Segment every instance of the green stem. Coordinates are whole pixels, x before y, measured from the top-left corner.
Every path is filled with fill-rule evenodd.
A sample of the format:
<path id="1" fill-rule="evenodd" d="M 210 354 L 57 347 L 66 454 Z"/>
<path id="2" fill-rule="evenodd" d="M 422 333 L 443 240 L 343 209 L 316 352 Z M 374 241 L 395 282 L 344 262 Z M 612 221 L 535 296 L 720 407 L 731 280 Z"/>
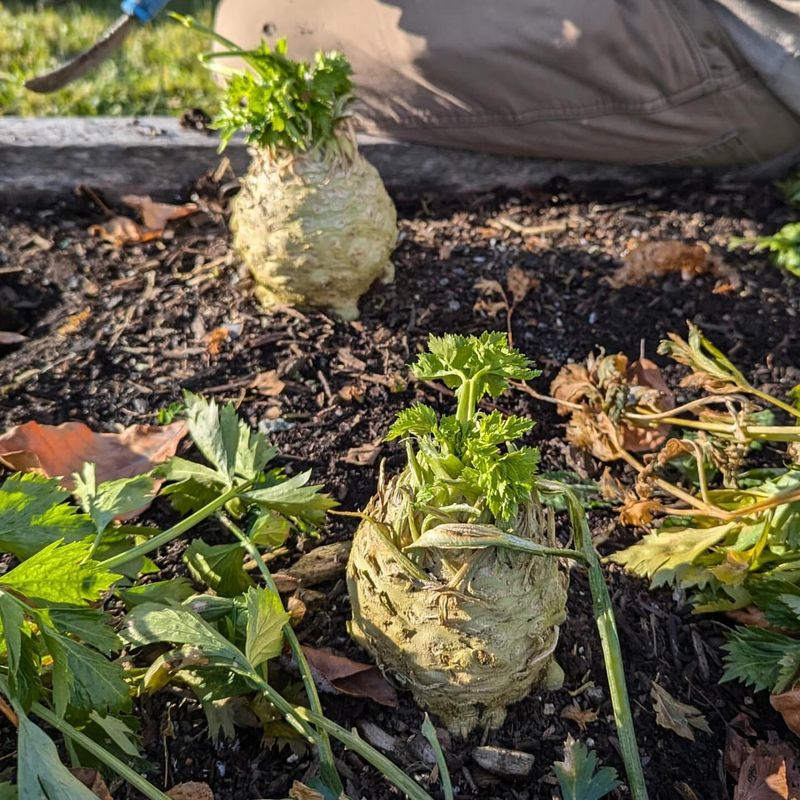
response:
<path id="1" fill-rule="evenodd" d="M 543 480 L 538 483 L 546 492 L 564 495 L 568 504 L 571 527 L 588 567 L 588 577 L 596 623 L 603 653 L 615 721 L 632 800 L 647 800 L 648 794 L 641 763 L 627 690 L 620 644 L 614 617 L 613 609 L 598 555 L 593 545 L 585 513 L 576 496 L 568 487 L 557 482 Z"/>
<path id="2" fill-rule="evenodd" d="M 769 394 L 754 388 L 755 387 L 748 387 L 747 391 L 751 394 L 785 411 L 794 417 L 800 420 L 800 410 Z"/>
<path id="3" fill-rule="evenodd" d="M 144 556 L 177 538 L 213 514 L 227 503 L 252 486 L 253 480 L 248 480 L 238 485 L 233 487 L 218 497 L 175 525 L 144 542 L 126 551 L 102 561 L 100 565 L 107 569 L 112 569 L 127 563 L 140 556 Z"/>
<path id="4" fill-rule="evenodd" d="M 385 778 L 403 792 L 411 800 L 433 800 L 433 798 L 391 761 L 376 750 L 361 738 L 357 733 L 348 731 L 329 719 L 322 717 L 302 707 L 294 707 L 295 714 L 303 720 L 323 728 L 332 736 L 342 743 L 346 748 L 356 753 L 383 774 Z"/>
<path id="5" fill-rule="evenodd" d="M 170 800 L 169 796 L 159 790 L 130 767 L 107 750 L 43 705 L 37 702 L 33 704 L 31 710 L 34 714 L 103 763 L 149 800 Z"/>
<path id="6" fill-rule="evenodd" d="M 290 622 L 283 626 L 283 632 L 298 666 L 302 680 L 312 711 L 323 717 L 324 713 L 309 664 Z M 261 574 L 267 587 L 278 596 L 279 592 L 273 578 L 258 549 L 242 530 L 224 514 L 217 512 L 217 518 L 240 542 L 249 556 L 255 563 Z M 331 788 L 335 791 L 341 793 L 343 788 L 335 763 L 329 737 L 325 731 L 320 728 L 319 733 L 320 760 L 323 776 L 329 784 L 333 781 Z"/>

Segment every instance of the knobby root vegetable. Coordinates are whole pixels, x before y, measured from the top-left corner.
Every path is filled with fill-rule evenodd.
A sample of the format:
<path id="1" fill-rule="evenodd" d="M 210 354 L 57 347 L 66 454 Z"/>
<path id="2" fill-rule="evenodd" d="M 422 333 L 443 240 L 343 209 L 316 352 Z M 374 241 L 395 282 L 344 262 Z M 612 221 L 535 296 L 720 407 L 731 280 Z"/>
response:
<path id="1" fill-rule="evenodd" d="M 255 279 L 257 297 L 265 308 L 278 304 L 307 305 L 329 309 L 346 320 L 358 317 L 358 300 L 379 276 L 386 284 L 394 279 L 394 268 L 389 258 L 396 242 L 396 211 L 376 169 L 359 154 L 352 144 L 352 152 L 335 158 L 322 156 L 318 150 L 290 157 L 283 163 L 277 163 L 264 148 L 254 150 L 250 166 L 232 206 L 231 225 L 236 249 Z"/>
<path id="2" fill-rule="evenodd" d="M 410 689 L 420 706 L 438 715 L 450 731 L 464 736 L 479 725 L 500 726 L 508 705 L 528 695 L 535 688 L 557 689 L 563 681 L 563 672 L 553 658 L 559 627 L 566 617 L 567 577 L 554 557 L 536 557 L 504 549 L 450 550 L 427 549 L 417 567 L 400 551 L 414 540 L 408 524 L 409 488 L 405 473 L 381 485 L 369 504 L 354 539 L 346 574 L 353 615 L 349 633 L 372 655 L 387 677 Z M 521 509 L 514 533 L 546 546 L 555 546 L 553 512 L 532 501 Z"/>

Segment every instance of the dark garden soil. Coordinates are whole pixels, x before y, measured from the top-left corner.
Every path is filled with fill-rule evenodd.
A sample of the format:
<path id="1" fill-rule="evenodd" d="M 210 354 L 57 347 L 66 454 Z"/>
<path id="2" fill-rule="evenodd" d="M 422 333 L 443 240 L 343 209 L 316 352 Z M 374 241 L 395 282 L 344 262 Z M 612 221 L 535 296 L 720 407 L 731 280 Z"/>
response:
<path id="1" fill-rule="evenodd" d="M 717 294 L 713 275 L 684 282 L 678 274 L 643 288 L 611 289 L 605 282 L 632 238 L 678 238 L 707 241 L 721 255 L 731 235 L 774 229 L 793 216 L 770 187 L 744 186 L 719 190 L 696 181 L 632 192 L 611 186 L 577 193 L 564 184 L 503 196 L 489 194 L 456 202 L 429 197 L 401 204 L 401 240 L 395 254 L 397 282 L 377 287 L 361 302 L 361 320 L 344 324 L 315 311 L 262 313 L 249 297 L 247 280 L 237 267 L 221 215 L 203 214 L 178 223 L 170 239 L 117 249 L 86 233 L 103 215 L 84 198 L 42 211 L 9 211 L 0 217 L 0 329 L 24 332 L 27 343 L 0 351 L 0 430 L 31 419 L 50 424 L 77 418 L 100 430 L 149 421 L 186 389 L 237 402 L 252 425 L 267 424 L 289 471 L 309 467 L 346 509 L 362 508 L 375 488 L 378 462 L 357 463 L 385 457 L 390 473 L 402 464 L 399 447 L 380 443 L 395 413 L 415 398 L 438 404 L 448 399 L 434 389 L 411 382 L 404 368 L 430 332 L 505 330 L 505 314 L 490 317 L 475 308 L 479 278 L 503 279 L 516 264 L 540 282 L 513 314 L 514 343 L 532 357 L 545 373 L 534 384 L 544 393 L 560 365 L 598 347 L 654 357 L 658 339 L 694 320 L 757 384 L 779 395 L 800 381 L 800 282 L 768 265 L 765 256 L 724 255 L 741 273 L 742 288 Z M 688 606 L 668 591 L 653 592 L 612 566 L 606 571 L 618 621 L 638 736 L 652 798 L 729 799 L 723 763 L 727 723 L 744 711 L 760 735 L 791 736 L 765 699 L 733 684 L 719 685 L 724 618 L 693 617 Z M 591 614 L 587 583 L 580 571 L 572 571 L 569 621 L 563 627 L 557 656 L 567 675 L 563 690 L 528 698 L 512 707 L 502 728 L 464 740 L 444 740 L 459 798 L 550 799 L 555 793 L 551 766 L 568 734 L 582 739 L 622 773 L 600 650 Z M 140 704 L 144 744 L 160 786 L 187 780 L 209 781 L 218 800 L 285 797 L 293 779 L 303 779 L 310 757 L 262 747 L 258 730 L 242 729 L 235 740 L 212 744 L 205 736 L 205 717 L 195 702 L 164 692 Z M 425 780 L 431 769 L 417 735 L 423 716 L 406 694 L 397 712 L 364 700 L 323 695 L 328 715 L 347 728 L 370 722 L 404 742 L 394 755 L 405 770 Z M 562 444 L 563 422 L 550 407 L 518 392 L 499 400 L 502 408 L 535 417 L 544 470 L 566 469 L 597 478 L 601 466 Z M 303 642 L 366 661 L 345 632 L 349 608 L 343 578 L 316 588 L 326 596 L 297 630 Z M 712 730 L 690 742 L 657 725 L 649 694 L 652 680 L 704 713 Z M 482 742 L 534 753 L 537 762 L 530 779 L 490 776 L 470 760 L 471 749 Z M 339 751 L 350 797 L 382 800 L 399 796 L 357 757 Z M 609 511 L 591 512 L 593 535 L 604 554 L 631 542 L 638 533 L 620 526 Z M 317 540 L 298 541 L 281 565 L 321 543 L 348 538 L 353 522 L 338 517 Z M 256 375 L 276 369 L 286 386 L 275 398 L 247 388 Z M 13 730 L 0 717 L 0 772 L 13 763 Z M 571 705 L 598 715 L 584 730 L 560 714 Z M 166 576 L 181 572 L 180 546 L 159 555 Z M 563 221 L 563 230 L 515 233 L 497 218 L 532 227 Z M 159 505 L 149 515 L 163 522 L 171 512 Z M 117 786 L 116 800 L 135 796 Z M 224 325 L 228 339 L 210 333 Z"/>

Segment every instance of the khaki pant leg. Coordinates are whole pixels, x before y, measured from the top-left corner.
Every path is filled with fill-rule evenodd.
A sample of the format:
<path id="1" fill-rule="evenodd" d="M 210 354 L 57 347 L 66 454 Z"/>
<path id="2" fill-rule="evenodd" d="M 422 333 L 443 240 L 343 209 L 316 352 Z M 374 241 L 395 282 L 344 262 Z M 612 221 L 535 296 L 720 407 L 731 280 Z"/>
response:
<path id="1" fill-rule="evenodd" d="M 217 13 L 217 29 L 243 46 L 254 46 L 265 33 L 268 39 L 287 37 L 290 55 L 309 59 L 317 49 L 341 49 L 351 59 L 361 100 L 358 121 L 364 132 L 406 141 L 525 156 L 618 163 L 739 164 L 768 159 L 800 143 L 800 121 L 763 86 L 734 47 L 703 0 L 497 0 L 222 0 Z"/>

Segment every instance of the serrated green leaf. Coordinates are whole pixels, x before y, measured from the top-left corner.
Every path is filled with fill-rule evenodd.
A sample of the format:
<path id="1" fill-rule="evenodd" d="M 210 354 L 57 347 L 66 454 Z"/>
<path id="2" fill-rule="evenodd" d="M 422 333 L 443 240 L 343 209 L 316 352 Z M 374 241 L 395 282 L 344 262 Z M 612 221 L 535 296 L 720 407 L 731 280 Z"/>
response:
<path id="1" fill-rule="evenodd" d="M 2 640 L 5 644 L 8 669 L 8 683 L 12 699 L 16 701 L 27 711 L 41 694 L 41 682 L 38 666 L 39 660 L 37 649 L 25 624 L 24 612 L 18 601 L 4 592 L 0 592 L 0 623 L 2 623 Z"/>
<path id="2" fill-rule="evenodd" d="M 245 498 L 263 508 L 317 525 L 322 524 L 327 510 L 336 507 L 338 503 L 322 491 L 322 487 L 318 485 L 308 484 L 312 472 L 308 470 L 274 485 L 247 492 Z"/>
<path id="3" fill-rule="evenodd" d="M 595 753 L 589 750 L 580 742 L 574 741 L 571 736 L 565 741 L 563 762 L 555 762 L 553 766 L 561 790 L 562 800 L 600 800 L 620 786 L 615 768 L 610 767 L 602 767 L 598 769 L 598 759 Z"/>
<path id="4" fill-rule="evenodd" d="M 708 528 L 665 528 L 658 532 L 645 535 L 641 541 L 609 556 L 609 560 L 624 566 L 627 571 L 637 576 L 650 578 L 654 586 L 682 581 L 685 574 L 699 556 L 737 530 L 737 523 L 732 522 Z"/>
<path id="5" fill-rule="evenodd" d="M 68 543 L 54 542 L 43 549 L 4 575 L 0 577 L 0 588 L 7 586 L 25 597 L 39 601 L 80 605 L 97 600 L 120 576 L 107 570 L 98 563 L 88 557 L 91 547 L 88 542 L 72 542 Z"/>
<path id="6" fill-rule="evenodd" d="M 19 800 L 97 800 L 96 795 L 74 777 L 60 761 L 55 744 L 45 732 L 29 719 L 21 707 L 14 705 L 19 718 L 18 736 L 17 761 Z"/>
<path id="7" fill-rule="evenodd" d="M 250 671 L 250 666 L 242 653 L 216 630 L 195 613 L 184 607 L 175 607 L 168 608 L 150 603 L 143 603 L 132 610 L 125 620 L 121 634 L 123 639 L 133 646 L 142 646 L 162 642 L 193 645 L 202 650 L 204 654 L 226 660 L 245 671 Z"/>
<path id="8" fill-rule="evenodd" d="M 66 542 L 78 541 L 91 534 L 93 529 L 90 519 L 64 500 L 69 499 L 69 493 L 60 487 L 57 480 L 41 477 L 34 474 L 15 475 L 6 479 L 0 487 L 0 550 L 10 553 L 21 560 L 27 559 L 50 544 L 62 540 Z"/>
<path id="9" fill-rule="evenodd" d="M 255 667 L 281 654 L 283 644 L 283 627 L 288 623 L 290 616 L 285 610 L 279 596 L 270 590 L 261 588 L 251 588 L 247 593 L 247 607 L 248 617 L 245 653 L 249 662 Z"/>
<path id="10" fill-rule="evenodd" d="M 220 595 L 227 597 L 234 597 L 244 592 L 252 585 L 252 581 L 244 569 L 243 562 L 244 551 L 239 543 L 216 545 L 208 545 L 201 539 L 194 539 L 181 557 L 196 581 L 204 583 Z"/>
<path id="11" fill-rule="evenodd" d="M 725 670 L 722 677 L 722 682 L 737 680 L 758 690 L 768 690 L 772 692 L 780 692 L 795 678 L 800 667 L 800 641 L 791 637 L 764 629 L 748 627 L 737 627 L 728 637 L 726 644 L 722 648 L 726 653 L 724 658 Z"/>
<path id="12" fill-rule="evenodd" d="M 155 482 L 149 475 L 143 474 L 129 478 L 107 481 L 97 484 L 95 466 L 91 463 L 84 463 L 81 474 L 74 474 L 75 483 L 74 492 L 84 511 L 92 518 L 97 534 L 102 534 L 110 523 L 117 517 L 127 515 L 145 509 L 152 501 L 155 494 Z"/>
<path id="13" fill-rule="evenodd" d="M 262 510 L 251 525 L 248 531 L 248 536 L 253 543 L 260 547 L 273 549 L 281 546 L 285 543 L 291 532 L 291 524 L 286 518 L 279 514 L 268 510 Z"/>
<path id="14" fill-rule="evenodd" d="M 104 654 L 109 655 L 120 650 L 122 643 L 112 626 L 110 617 L 101 609 L 85 609 L 50 607 L 52 608 L 40 610 L 37 615 L 40 620 L 46 620 L 57 631 L 62 634 L 69 634 L 90 645 Z"/>
<path id="15" fill-rule="evenodd" d="M 124 671 L 118 663 L 111 661 L 91 648 L 58 633 L 52 629 L 44 628 L 42 633 L 48 649 L 53 659 L 53 696 L 56 713 L 63 717 L 68 707 L 89 711 L 93 710 L 101 712 L 122 710 L 130 706 L 130 694 L 128 686 L 124 679 Z"/>
<path id="16" fill-rule="evenodd" d="M 397 416 L 386 437 L 387 441 L 408 436 L 422 436 L 435 433 L 438 428 L 438 418 L 434 409 L 422 403 L 416 403 L 408 408 L 401 411 Z"/>
<path id="17" fill-rule="evenodd" d="M 184 577 L 176 577 L 169 580 L 155 582 L 148 584 L 142 584 L 129 587 L 117 587 L 116 593 L 123 601 L 129 609 L 146 602 L 167 605 L 174 603 L 181 603 L 193 595 L 194 591 L 188 579 Z"/>
<path id="18" fill-rule="evenodd" d="M 140 759 L 142 756 L 137 745 L 135 732 L 117 716 L 104 716 L 93 710 L 89 715 L 92 722 L 102 729 L 104 733 L 108 738 L 121 752 L 130 757 Z"/>

